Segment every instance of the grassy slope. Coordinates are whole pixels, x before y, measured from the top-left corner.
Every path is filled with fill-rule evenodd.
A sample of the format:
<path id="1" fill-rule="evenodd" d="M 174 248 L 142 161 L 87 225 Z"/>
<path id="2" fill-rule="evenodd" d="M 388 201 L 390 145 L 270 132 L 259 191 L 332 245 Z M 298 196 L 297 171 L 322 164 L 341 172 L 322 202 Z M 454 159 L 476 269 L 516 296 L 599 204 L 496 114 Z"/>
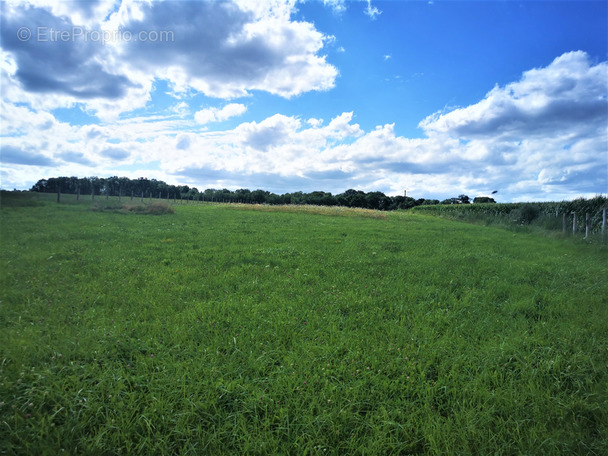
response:
<path id="1" fill-rule="evenodd" d="M 87 204 L 45 204 L 19 208 L 2 200 L 0 271 L 0 454 L 56 454 L 63 448 L 70 454 L 352 454 L 465 453 L 605 454 L 608 450 L 608 315 L 607 250 L 418 215 L 391 213 L 385 218 L 265 211 L 225 206 L 176 206 L 176 213 L 159 216 L 90 211 Z"/>

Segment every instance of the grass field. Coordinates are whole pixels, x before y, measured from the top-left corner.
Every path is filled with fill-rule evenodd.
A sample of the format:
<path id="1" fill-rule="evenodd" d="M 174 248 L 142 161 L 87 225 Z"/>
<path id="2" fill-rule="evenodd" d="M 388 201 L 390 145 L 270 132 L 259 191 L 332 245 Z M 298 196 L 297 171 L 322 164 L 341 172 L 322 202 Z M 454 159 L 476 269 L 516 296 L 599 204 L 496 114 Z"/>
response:
<path id="1" fill-rule="evenodd" d="M 0 454 L 72 455 L 267 454 L 345 455 L 350 454 L 608 454 L 608 251 L 597 246 L 408 213 L 215 205 L 175 205 L 173 213 L 154 215 L 99 198 L 94 211 L 90 201 L 75 203 L 71 195 L 62 195 L 65 204 L 52 203 L 52 195 L 4 194 L 1 201 L 0 300 Z"/>

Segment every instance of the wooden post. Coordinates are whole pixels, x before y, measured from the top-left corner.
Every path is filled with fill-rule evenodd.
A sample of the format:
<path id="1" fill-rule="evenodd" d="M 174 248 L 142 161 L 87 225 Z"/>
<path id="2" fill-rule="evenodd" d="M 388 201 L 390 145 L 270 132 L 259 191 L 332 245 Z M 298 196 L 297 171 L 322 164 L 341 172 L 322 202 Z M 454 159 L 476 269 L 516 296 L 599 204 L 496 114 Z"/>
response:
<path id="1" fill-rule="evenodd" d="M 93 187 L 91 195 L 92 201 L 94 201 L 95 191 Z"/>
<path id="2" fill-rule="evenodd" d="M 77 186 L 77 195 L 76 200 L 79 201 L 80 197 L 80 186 Z"/>
<path id="3" fill-rule="evenodd" d="M 141 194 L 141 201 L 143 204 L 144 198 L 144 191 L 142 191 Z"/>
<path id="4" fill-rule="evenodd" d="M 134 196 L 134 192 L 132 189 L 131 194 L 131 202 L 133 200 Z"/>
<path id="5" fill-rule="evenodd" d="M 61 190 L 58 186 L 57 195 L 57 203 L 60 203 L 61 194 Z"/>
<path id="6" fill-rule="evenodd" d="M 110 199 L 109 198 L 109 189 L 106 189 L 106 200 Z"/>
<path id="7" fill-rule="evenodd" d="M 567 232 L 567 215 L 565 212 L 563 215 L 563 233 L 566 234 Z"/>
<path id="8" fill-rule="evenodd" d="M 576 234 L 577 222 L 577 216 L 576 212 L 573 212 L 573 234 Z"/>
<path id="9" fill-rule="evenodd" d="M 607 216 L 607 208 L 604 207 L 602 213 L 603 211 L 602 226 L 602 234 L 604 235 L 606 234 Z"/>
<path id="10" fill-rule="evenodd" d="M 585 238 L 587 238 L 589 234 L 591 221 L 591 218 L 589 213 L 586 213 L 585 220 Z"/>

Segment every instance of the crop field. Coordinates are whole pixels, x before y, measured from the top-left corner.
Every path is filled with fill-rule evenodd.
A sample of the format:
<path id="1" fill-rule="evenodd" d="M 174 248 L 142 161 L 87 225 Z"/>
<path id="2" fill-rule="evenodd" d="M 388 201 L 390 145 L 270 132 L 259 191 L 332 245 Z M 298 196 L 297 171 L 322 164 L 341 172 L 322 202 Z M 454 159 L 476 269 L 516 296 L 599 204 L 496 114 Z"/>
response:
<path id="1" fill-rule="evenodd" d="M 2 193 L 0 215 L 0 455 L 179 455 L 289 454 L 300 455 L 515 454 L 608 454 L 608 250 L 605 246 L 459 222 L 423 214 L 325 208 L 198 204 L 157 205 L 105 198 L 76 202 L 74 195 L 62 195 L 62 204 L 53 203 L 53 195 Z"/>

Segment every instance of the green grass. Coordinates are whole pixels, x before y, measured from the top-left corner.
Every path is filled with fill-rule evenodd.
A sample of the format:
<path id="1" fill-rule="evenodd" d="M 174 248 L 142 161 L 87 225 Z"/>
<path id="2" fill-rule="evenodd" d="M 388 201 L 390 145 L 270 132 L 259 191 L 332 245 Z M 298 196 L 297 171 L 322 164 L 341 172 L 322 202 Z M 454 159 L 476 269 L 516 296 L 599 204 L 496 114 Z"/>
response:
<path id="1" fill-rule="evenodd" d="M 319 454 L 606 454 L 608 450 L 608 253 L 595 246 L 402 212 L 375 217 L 372 212 L 314 208 L 278 208 L 199 204 L 172 205 L 176 212 L 157 215 L 125 210 L 98 210 L 128 203 L 96 198 L 100 205 L 92 211 L 90 199 L 63 195 L 59 206 L 51 195 L 1 195 L 0 300 L 0 454 Z"/>

